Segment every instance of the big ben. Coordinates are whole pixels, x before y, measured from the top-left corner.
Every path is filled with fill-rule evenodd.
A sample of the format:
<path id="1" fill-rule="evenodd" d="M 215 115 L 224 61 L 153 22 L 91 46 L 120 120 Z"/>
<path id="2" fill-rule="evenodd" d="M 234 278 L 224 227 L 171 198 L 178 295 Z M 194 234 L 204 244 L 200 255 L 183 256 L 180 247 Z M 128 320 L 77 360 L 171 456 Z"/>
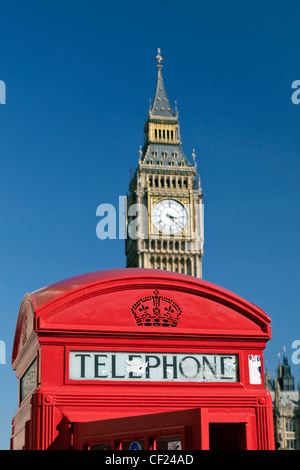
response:
<path id="1" fill-rule="evenodd" d="M 130 182 L 127 203 L 127 234 L 125 247 L 127 267 L 135 267 L 165 270 L 187 274 L 195 277 L 202 278 L 203 236 L 203 196 L 194 151 L 192 155 L 192 163 L 187 159 L 182 148 L 178 115 L 177 109 L 173 110 L 168 99 L 162 75 L 162 55 L 158 48 L 157 61 L 157 82 L 155 96 L 149 111 L 149 115 L 144 128 L 144 144 L 140 148 L 140 154 L 138 166 Z"/>

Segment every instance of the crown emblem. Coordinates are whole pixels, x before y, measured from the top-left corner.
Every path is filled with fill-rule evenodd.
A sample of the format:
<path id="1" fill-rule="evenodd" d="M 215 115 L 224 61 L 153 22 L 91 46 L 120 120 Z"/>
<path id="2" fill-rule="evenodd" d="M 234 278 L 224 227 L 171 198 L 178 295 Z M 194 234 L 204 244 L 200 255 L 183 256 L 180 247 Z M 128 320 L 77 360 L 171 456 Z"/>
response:
<path id="1" fill-rule="evenodd" d="M 137 326 L 151 326 L 176 327 L 181 313 L 181 308 L 172 300 L 166 297 L 159 295 L 159 290 L 154 290 L 153 295 L 141 298 L 132 306 L 131 311 L 135 318 Z"/>

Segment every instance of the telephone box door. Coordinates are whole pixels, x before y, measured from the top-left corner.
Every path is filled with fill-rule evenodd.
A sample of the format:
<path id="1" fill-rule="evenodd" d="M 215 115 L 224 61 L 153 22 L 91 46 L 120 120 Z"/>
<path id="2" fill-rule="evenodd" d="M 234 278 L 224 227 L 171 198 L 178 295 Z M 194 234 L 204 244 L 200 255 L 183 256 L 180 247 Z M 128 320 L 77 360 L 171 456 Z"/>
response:
<path id="1" fill-rule="evenodd" d="M 73 446 L 74 450 L 200 450 L 209 449 L 209 432 L 207 416 L 207 410 L 198 408 L 193 409 L 135 416 L 88 422 L 74 423 L 73 428 Z"/>

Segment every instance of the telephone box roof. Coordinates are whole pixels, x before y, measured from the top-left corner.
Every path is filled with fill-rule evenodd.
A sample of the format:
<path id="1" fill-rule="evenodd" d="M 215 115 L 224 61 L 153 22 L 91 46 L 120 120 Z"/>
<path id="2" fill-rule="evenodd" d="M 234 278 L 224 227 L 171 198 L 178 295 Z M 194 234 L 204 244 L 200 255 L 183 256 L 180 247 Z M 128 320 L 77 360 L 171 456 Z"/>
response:
<path id="1" fill-rule="evenodd" d="M 51 284 L 24 296 L 21 305 L 17 322 L 13 353 L 14 358 L 18 355 L 24 342 L 24 324 L 27 330 L 26 339 L 33 328 L 39 334 L 64 334 L 72 332 L 97 335 L 102 334 L 115 334 L 188 335 L 210 338 L 218 336 L 224 338 L 234 337 L 249 338 L 266 341 L 270 339 L 270 319 L 263 310 L 233 293 L 209 282 L 184 274 L 158 270 L 135 268 L 118 269 L 92 272 L 68 278 Z M 159 310 L 161 325 L 154 324 L 154 312 Z M 152 328 L 155 326 L 176 326 L 176 328 Z M 145 323 L 145 317 L 149 322 L 151 317 L 152 323 Z M 31 330 L 28 329 L 31 322 Z"/>
<path id="2" fill-rule="evenodd" d="M 231 298 L 259 311 L 267 319 L 267 315 L 258 307 L 242 298 L 230 291 L 224 288 L 207 281 L 184 274 L 161 270 L 140 268 L 121 268 L 85 273 L 61 280 L 39 289 L 31 293 L 34 303 L 36 309 L 57 297 L 72 291 L 80 289 L 94 284 L 103 283 L 114 280 L 126 280 L 130 281 L 148 279 L 159 279 L 182 281 L 192 286 L 201 286 L 211 292 L 215 292 L 216 295 L 222 295 L 229 299 Z"/>

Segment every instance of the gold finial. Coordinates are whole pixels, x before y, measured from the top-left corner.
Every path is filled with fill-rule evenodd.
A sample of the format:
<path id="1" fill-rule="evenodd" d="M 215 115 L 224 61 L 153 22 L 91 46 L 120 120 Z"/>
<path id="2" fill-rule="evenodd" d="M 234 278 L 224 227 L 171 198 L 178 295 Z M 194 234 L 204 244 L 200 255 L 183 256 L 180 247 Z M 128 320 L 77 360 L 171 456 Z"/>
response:
<path id="1" fill-rule="evenodd" d="M 157 49 L 158 55 L 157 54 L 156 58 L 158 62 L 157 68 L 158 66 L 158 68 L 162 68 L 162 67 L 161 63 L 163 59 L 161 55 L 161 49 L 159 48 Z"/>
<path id="2" fill-rule="evenodd" d="M 141 160 L 142 156 L 142 146 L 140 146 L 139 151 L 139 160 Z"/>
<path id="3" fill-rule="evenodd" d="M 193 149 L 192 156 L 194 164 L 195 169 L 197 166 L 196 160 L 196 156 L 195 149 Z"/>

